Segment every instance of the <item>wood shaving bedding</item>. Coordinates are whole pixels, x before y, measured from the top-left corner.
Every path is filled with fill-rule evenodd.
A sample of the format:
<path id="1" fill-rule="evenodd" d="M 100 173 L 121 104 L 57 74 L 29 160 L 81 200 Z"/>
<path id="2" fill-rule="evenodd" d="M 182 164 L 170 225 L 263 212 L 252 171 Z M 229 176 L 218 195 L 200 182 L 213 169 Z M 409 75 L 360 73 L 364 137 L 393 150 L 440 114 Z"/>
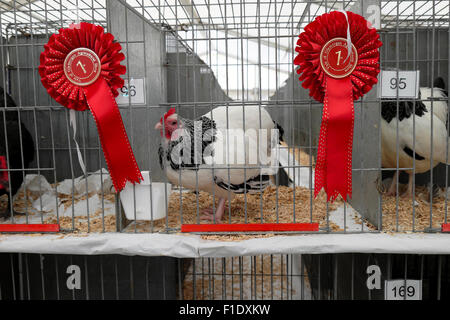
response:
<path id="1" fill-rule="evenodd" d="M 86 215 L 82 216 L 70 217 L 59 217 L 59 224 L 62 230 L 70 230 L 70 234 L 94 233 L 109 232 L 116 232 L 116 215 L 106 215 L 102 219 L 102 211 L 100 207 L 94 213 L 90 212 L 89 219 L 89 223 Z M 14 205 L 14 210 L 18 213 L 23 213 L 27 212 L 29 217 L 43 215 L 45 224 L 54 224 L 58 223 L 58 220 L 55 214 L 48 214 L 37 210 L 32 207 L 33 202 L 39 198 L 38 194 L 28 191 L 26 193 L 22 190 L 16 194 Z M 58 203 L 63 205 L 64 209 L 69 209 L 72 205 L 72 195 L 69 195 L 58 193 Z M 75 195 L 73 199 L 73 204 L 74 204 L 96 195 L 96 192 L 92 192 L 87 195 Z M 114 203 L 115 201 L 115 194 L 103 194 L 104 201 Z M 0 198 L 0 208 L 7 207 L 7 196 L 5 195 Z M 101 199 L 102 195 L 97 194 Z M 34 236 L 35 234 L 28 234 Z"/>
<path id="2" fill-rule="evenodd" d="M 96 215 L 89 218 L 89 224 L 86 217 L 74 217 L 74 219 L 71 217 L 60 217 L 59 222 L 61 229 L 68 230 L 73 230 L 71 233 L 79 234 L 91 232 L 89 233 L 116 232 L 116 217 L 111 215 L 106 216 L 102 219 L 101 215 Z M 44 223 L 57 223 L 57 218 L 53 214 L 52 217 L 47 218 Z M 72 221 L 74 222 L 72 225 Z"/>
<path id="3" fill-rule="evenodd" d="M 413 207 L 415 212 L 414 229 L 419 232 L 426 231 L 430 228 L 430 209 L 429 196 L 425 187 L 417 186 L 416 191 L 415 206 L 413 206 L 411 198 L 398 197 L 398 230 L 396 209 L 397 205 L 397 198 L 392 196 L 382 195 L 383 225 L 383 232 L 409 232 L 413 230 Z M 278 210 L 278 222 L 285 223 L 294 222 L 293 207 L 294 192 L 292 188 L 282 186 L 278 187 L 278 209 L 277 208 L 277 190 L 276 186 L 269 186 L 262 195 L 262 222 L 267 223 L 277 223 L 276 214 Z M 180 192 L 173 192 L 169 200 L 168 228 L 171 232 L 179 230 L 181 223 L 180 208 L 182 208 L 183 223 L 197 223 L 197 194 L 193 192 L 183 192 L 181 196 L 182 205 L 180 207 Z M 245 223 L 245 201 L 247 201 L 247 223 L 261 223 L 261 199 L 259 194 L 246 196 L 238 194 L 231 204 L 231 223 Z M 295 193 L 295 221 L 310 223 L 310 190 L 302 187 L 297 187 Z M 104 227 L 100 209 L 90 215 L 90 232 L 116 232 L 116 216 L 104 216 Z M 128 228 L 129 232 L 146 232 L 166 232 L 166 218 L 155 221 L 139 221 Z M 318 222 L 321 228 L 327 228 L 325 195 L 322 193 L 313 201 L 312 222 Z M 445 199 L 442 195 L 433 199 L 432 229 L 439 229 L 445 221 Z M 240 241 L 248 239 L 272 237 L 274 233 L 262 234 L 202 235 L 202 239 L 222 241 Z M 30 193 L 27 200 L 23 194 L 18 194 L 14 205 L 15 211 L 24 212 L 27 204 L 30 210 L 32 201 L 38 198 Z M 203 209 L 212 207 L 212 196 L 201 191 L 198 195 L 199 211 L 200 216 Z M 74 233 L 83 233 L 88 231 L 88 225 L 86 217 L 75 217 L 74 223 L 75 227 Z M 59 221 L 62 229 L 67 230 L 72 230 L 72 217 L 60 217 Z M 56 215 L 46 215 L 44 223 L 56 223 Z M 343 231 L 334 222 L 329 222 L 330 231 Z M 337 200 L 334 204 L 329 204 L 329 211 L 334 210 L 343 203 Z M 72 199 L 62 197 L 65 206 L 70 207 L 72 203 Z M 4 196 L 0 198 L 0 207 L 5 207 L 8 199 Z M 223 223 L 230 223 L 228 207 L 225 214 Z M 105 201 L 114 201 L 115 195 L 106 195 Z M 364 219 L 371 230 L 377 230 L 372 224 Z M 355 221 L 360 224 L 362 220 L 356 216 Z M 82 197 L 74 201 L 80 201 L 86 197 Z M 200 223 L 212 223 L 207 220 Z M 41 214 L 32 212 L 28 214 Z"/>
<path id="4" fill-rule="evenodd" d="M 411 232 L 413 228 L 413 212 L 412 199 L 399 197 L 398 231 L 397 230 L 396 197 L 382 195 L 383 225 L 383 232 Z M 178 231 L 181 225 L 180 207 L 182 210 L 183 223 L 197 223 L 197 194 L 193 192 L 182 192 L 180 205 L 180 192 L 173 192 L 169 200 L 168 227 L 170 231 Z M 425 187 L 416 187 L 415 223 L 415 231 L 426 231 L 430 226 L 430 205 Z M 278 189 L 278 222 L 283 223 L 294 222 L 293 209 L 293 203 L 294 195 L 293 188 L 281 186 Z M 262 195 L 262 218 L 264 223 L 276 223 L 277 201 L 276 186 L 269 186 Z M 310 223 L 310 190 L 302 187 L 297 187 L 295 193 L 296 204 L 295 221 Z M 128 228 L 128 232 L 166 232 L 166 218 L 155 221 L 139 221 L 133 224 Z M 327 224 L 325 195 L 323 191 L 313 202 L 312 222 L 318 222 L 321 228 L 326 228 Z M 261 223 L 261 210 L 260 195 L 247 195 L 247 223 Z M 221 241 L 240 241 L 249 239 L 274 237 L 274 233 L 260 234 L 202 235 L 202 239 Z M 231 223 L 245 223 L 245 195 L 237 195 L 231 205 Z M 442 196 L 433 199 L 433 228 L 440 229 L 441 224 L 445 222 L 445 200 Z M 198 195 L 199 211 L 200 216 L 203 209 L 212 207 L 213 197 L 207 193 L 201 191 Z M 102 232 L 101 212 L 97 212 L 98 216 L 91 216 L 91 232 Z M 115 232 L 116 228 L 114 216 L 105 217 L 105 232 Z M 76 228 L 82 232 L 87 231 L 87 224 L 86 219 L 76 217 Z M 62 218 L 63 229 L 71 229 L 71 217 Z M 331 211 L 342 205 L 342 201 L 337 200 L 327 209 Z M 332 231 L 343 231 L 340 227 L 330 221 L 329 226 Z M 223 223 L 230 223 L 228 207 L 225 214 Z M 371 230 L 377 230 L 372 224 L 364 219 Z M 355 217 L 356 223 L 361 223 L 360 218 Z M 199 222 L 204 224 L 212 222 L 203 220 Z"/>
<path id="5" fill-rule="evenodd" d="M 279 186 L 277 191 L 277 186 L 269 186 L 261 195 L 257 194 L 238 195 L 231 201 L 231 221 L 228 206 L 225 211 L 222 223 L 293 223 L 306 223 L 317 222 L 321 228 L 327 228 L 327 213 L 326 197 L 324 193 L 320 193 L 316 199 L 312 201 L 312 221 L 310 208 L 311 191 L 303 187 L 295 187 L 295 222 L 294 218 L 294 189 L 290 187 Z M 197 196 L 196 192 L 182 192 L 180 202 L 180 192 L 173 192 L 169 198 L 168 219 L 168 228 L 178 230 L 181 225 L 181 215 L 184 224 L 197 224 L 204 209 L 211 208 L 213 203 L 213 196 L 205 192 L 199 192 Z M 254 235 L 237 234 L 233 235 L 202 235 L 202 239 L 232 241 L 274 236 L 274 234 L 258 234 Z M 128 229 L 132 232 L 152 232 L 152 222 L 140 221 Z M 165 231 L 166 218 L 153 222 L 153 232 Z M 336 201 L 328 206 L 329 211 L 335 210 L 342 202 Z M 333 230 L 339 230 L 338 226 L 329 221 L 329 227 Z M 199 220 L 201 224 L 210 224 L 210 221 Z M 219 202 L 216 198 L 216 208 Z M 197 209 L 197 197 L 198 199 L 198 212 Z"/>
<path id="6" fill-rule="evenodd" d="M 227 207 L 225 211 L 223 223 L 289 223 L 294 222 L 294 188 L 281 186 L 270 186 L 262 194 L 246 195 L 237 195 L 231 204 L 231 221 Z M 155 221 L 142 221 L 132 222 L 125 232 L 178 232 L 182 221 L 186 224 L 197 223 L 204 209 L 212 207 L 213 201 L 213 196 L 204 192 L 180 192 L 174 191 L 170 197 L 167 218 Z M 425 187 L 416 186 L 416 204 L 413 206 L 411 198 L 398 197 L 398 218 L 396 213 L 397 201 L 396 197 L 382 195 L 383 224 L 383 232 L 410 232 L 413 228 L 413 207 L 415 212 L 414 227 L 416 231 L 427 231 L 430 226 L 430 212 L 429 193 Z M 321 228 L 329 227 L 331 231 L 343 231 L 331 221 L 327 223 L 327 206 L 324 192 L 320 193 L 317 199 L 310 201 L 314 194 L 308 188 L 295 187 L 295 222 L 318 222 Z M 102 217 L 100 209 L 90 214 L 88 227 L 87 217 L 75 217 L 72 225 L 72 217 L 60 217 L 59 222 L 63 230 L 72 230 L 73 224 L 75 228 L 71 233 L 80 234 L 87 232 L 116 232 L 116 215 Z M 39 196 L 27 190 L 26 197 L 22 190 L 15 196 L 14 209 L 18 212 L 28 212 L 32 215 L 42 213 L 31 210 L 33 203 Z M 432 228 L 439 229 L 445 221 L 445 199 L 442 190 L 439 196 L 433 199 L 433 208 Z M 274 237 L 274 233 L 258 234 L 202 235 L 202 239 L 222 241 L 240 241 L 248 239 Z M 290 152 L 301 165 L 309 165 L 311 160 L 309 155 L 299 148 L 289 148 Z M 72 195 L 58 194 L 58 200 L 66 209 L 72 207 Z M 342 201 L 338 200 L 328 206 L 328 210 L 332 211 L 342 205 Z M 57 223 L 56 216 L 47 214 L 44 223 Z M 3 195 L 0 199 L 0 209 L 7 207 L 7 196 Z M 115 202 L 116 194 L 104 194 L 105 201 Z M 84 194 L 74 197 L 73 203 L 84 200 L 88 197 Z M 376 230 L 374 226 L 364 219 L 365 223 L 369 225 L 369 229 Z M 354 217 L 356 223 L 362 224 L 360 217 Z M 402 191 L 406 186 L 400 185 L 398 190 Z M 312 221 L 310 207 L 311 201 L 313 206 L 312 213 Z M 212 223 L 209 221 L 199 221 L 203 224 Z M 244 213 L 247 206 L 247 217 Z M 89 197 L 96 195 L 92 192 Z M 311 164 L 314 166 L 314 157 Z"/>
<path id="7" fill-rule="evenodd" d="M 429 228 L 440 230 L 443 223 L 445 223 L 445 217 L 446 207 L 445 198 L 442 189 L 437 196 L 433 198 L 432 209 L 432 213 L 430 210 L 430 197 L 428 189 L 423 186 L 416 186 L 414 204 L 411 197 L 398 196 L 398 215 L 397 212 L 397 197 L 384 194 L 382 196 L 382 217 L 383 223 L 382 230 L 385 232 L 412 232 L 414 224 L 414 230 L 420 232 L 429 231 Z M 405 185 L 399 185 L 399 190 L 407 189 Z M 376 230 L 374 226 L 368 223 L 371 229 Z M 432 214 L 432 222 L 430 226 L 430 217 Z"/>
<path id="8" fill-rule="evenodd" d="M 253 257 L 248 256 L 232 258 L 195 259 L 195 269 L 191 259 L 183 285 L 183 299 L 190 300 L 194 299 L 198 300 L 229 299 L 272 299 L 276 300 L 283 299 L 300 294 L 293 286 L 293 281 L 300 282 L 300 276 L 293 277 L 287 274 L 286 265 L 287 261 L 284 255 L 265 255 L 261 256 Z M 308 282 L 307 276 L 303 275 L 305 284 Z"/>

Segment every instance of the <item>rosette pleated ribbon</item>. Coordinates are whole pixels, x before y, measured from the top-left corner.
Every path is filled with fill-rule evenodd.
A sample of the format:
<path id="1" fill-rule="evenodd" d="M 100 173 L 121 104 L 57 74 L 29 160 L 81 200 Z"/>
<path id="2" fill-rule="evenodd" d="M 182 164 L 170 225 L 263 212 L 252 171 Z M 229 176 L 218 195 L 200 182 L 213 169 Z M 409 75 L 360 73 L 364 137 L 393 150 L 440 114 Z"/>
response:
<path id="1" fill-rule="evenodd" d="M 298 38 L 296 50 L 298 54 L 295 58 L 294 64 L 299 66 L 297 72 L 304 88 L 309 90 L 309 95 L 318 101 L 324 103 L 315 171 L 315 180 L 314 193 L 316 197 L 323 187 L 327 195 L 327 201 L 334 201 L 340 194 L 345 202 L 352 197 L 352 156 L 354 117 L 354 100 L 358 99 L 371 90 L 372 86 L 377 83 L 377 77 L 380 71 L 378 48 L 382 46 L 377 30 L 371 26 L 362 16 L 351 12 L 339 11 L 333 11 L 320 16 L 306 26 Z"/>
<path id="2" fill-rule="evenodd" d="M 118 97 L 118 89 L 124 85 L 124 81 L 120 76 L 126 73 L 126 68 L 119 63 L 125 59 L 121 46 L 110 33 L 105 33 L 103 27 L 88 23 L 82 22 L 59 30 L 59 34 L 53 34 L 41 53 L 39 71 L 42 83 L 51 97 L 55 99 L 58 103 L 72 110 L 83 111 L 89 109 L 95 120 L 105 158 L 116 192 L 120 192 L 128 180 L 132 183 L 138 183 L 143 179 L 131 148 L 115 97 Z"/>

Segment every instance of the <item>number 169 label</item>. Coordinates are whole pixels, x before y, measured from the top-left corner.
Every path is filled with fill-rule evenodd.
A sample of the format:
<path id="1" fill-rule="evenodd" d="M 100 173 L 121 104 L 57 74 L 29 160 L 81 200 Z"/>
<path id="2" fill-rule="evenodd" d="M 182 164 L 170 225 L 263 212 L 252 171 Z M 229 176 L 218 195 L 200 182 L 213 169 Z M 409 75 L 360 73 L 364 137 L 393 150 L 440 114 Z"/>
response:
<path id="1" fill-rule="evenodd" d="M 422 300 L 422 280 L 407 280 L 401 279 L 403 280 L 393 280 L 385 281 L 385 300 Z"/>
<path id="2" fill-rule="evenodd" d="M 420 71 L 398 71 L 398 75 L 396 71 L 381 71 L 379 85 L 379 98 L 397 98 L 397 92 L 399 98 L 408 98 L 415 99 L 419 98 L 419 89 Z"/>

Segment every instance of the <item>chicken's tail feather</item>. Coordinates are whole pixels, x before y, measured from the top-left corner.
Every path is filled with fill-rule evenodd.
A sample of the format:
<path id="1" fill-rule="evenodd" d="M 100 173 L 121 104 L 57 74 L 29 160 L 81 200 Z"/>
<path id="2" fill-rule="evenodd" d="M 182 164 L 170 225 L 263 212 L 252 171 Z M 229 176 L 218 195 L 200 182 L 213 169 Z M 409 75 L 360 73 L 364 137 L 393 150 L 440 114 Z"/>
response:
<path id="1" fill-rule="evenodd" d="M 284 130 L 277 122 L 273 121 L 275 125 L 277 130 L 278 130 L 278 135 L 279 143 L 284 142 L 283 138 L 284 136 L 284 132 L 285 132 Z"/>

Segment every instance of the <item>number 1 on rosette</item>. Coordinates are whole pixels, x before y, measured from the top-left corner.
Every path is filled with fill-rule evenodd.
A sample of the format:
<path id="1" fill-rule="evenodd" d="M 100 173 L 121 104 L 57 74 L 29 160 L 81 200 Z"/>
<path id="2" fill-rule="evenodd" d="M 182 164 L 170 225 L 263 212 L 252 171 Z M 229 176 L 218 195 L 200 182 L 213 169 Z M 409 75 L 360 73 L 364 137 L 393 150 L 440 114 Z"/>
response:
<path id="1" fill-rule="evenodd" d="M 138 183 L 143 179 L 131 148 L 115 98 L 118 94 L 117 90 L 123 86 L 124 80 L 119 76 L 126 73 L 126 68 L 119 63 L 126 58 L 121 52 L 121 46 L 110 33 L 105 33 L 103 27 L 83 22 L 59 30 L 59 34 L 53 34 L 41 53 L 39 70 L 41 81 L 48 92 L 56 101 L 67 108 L 79 111 L 90 110 L 95 120 L 106 161 L 116 192 L 120 192 L 128 180 L 132 183 Z"/>
<path id="2" fill-rule="evenodd" d="M 327 195 L 327 201 L 334 201 L 340 194 L 345 202 L 352 196 L 352 155 L 354 120 L 354 106 L 353 101 L 358 99 L 371 90 L 372 86 L 377 83 L 377 77 L 380 71 L 379 66 L 379 53 L 378 48 L 382 46 L 378 33 L 363 17 L 352 12 L 340 11 L 334 11 L 322 15 L 306 26 L 300 35 L 295 49 L 298 54 L 295 58 L 294 64 L 299 65 L 297 72 L 304 88 L 309 90 L 310 96 L 324 104 L 315 171 L 315 181 L 314 192 L 316 197 L 323 187 Z"/>

